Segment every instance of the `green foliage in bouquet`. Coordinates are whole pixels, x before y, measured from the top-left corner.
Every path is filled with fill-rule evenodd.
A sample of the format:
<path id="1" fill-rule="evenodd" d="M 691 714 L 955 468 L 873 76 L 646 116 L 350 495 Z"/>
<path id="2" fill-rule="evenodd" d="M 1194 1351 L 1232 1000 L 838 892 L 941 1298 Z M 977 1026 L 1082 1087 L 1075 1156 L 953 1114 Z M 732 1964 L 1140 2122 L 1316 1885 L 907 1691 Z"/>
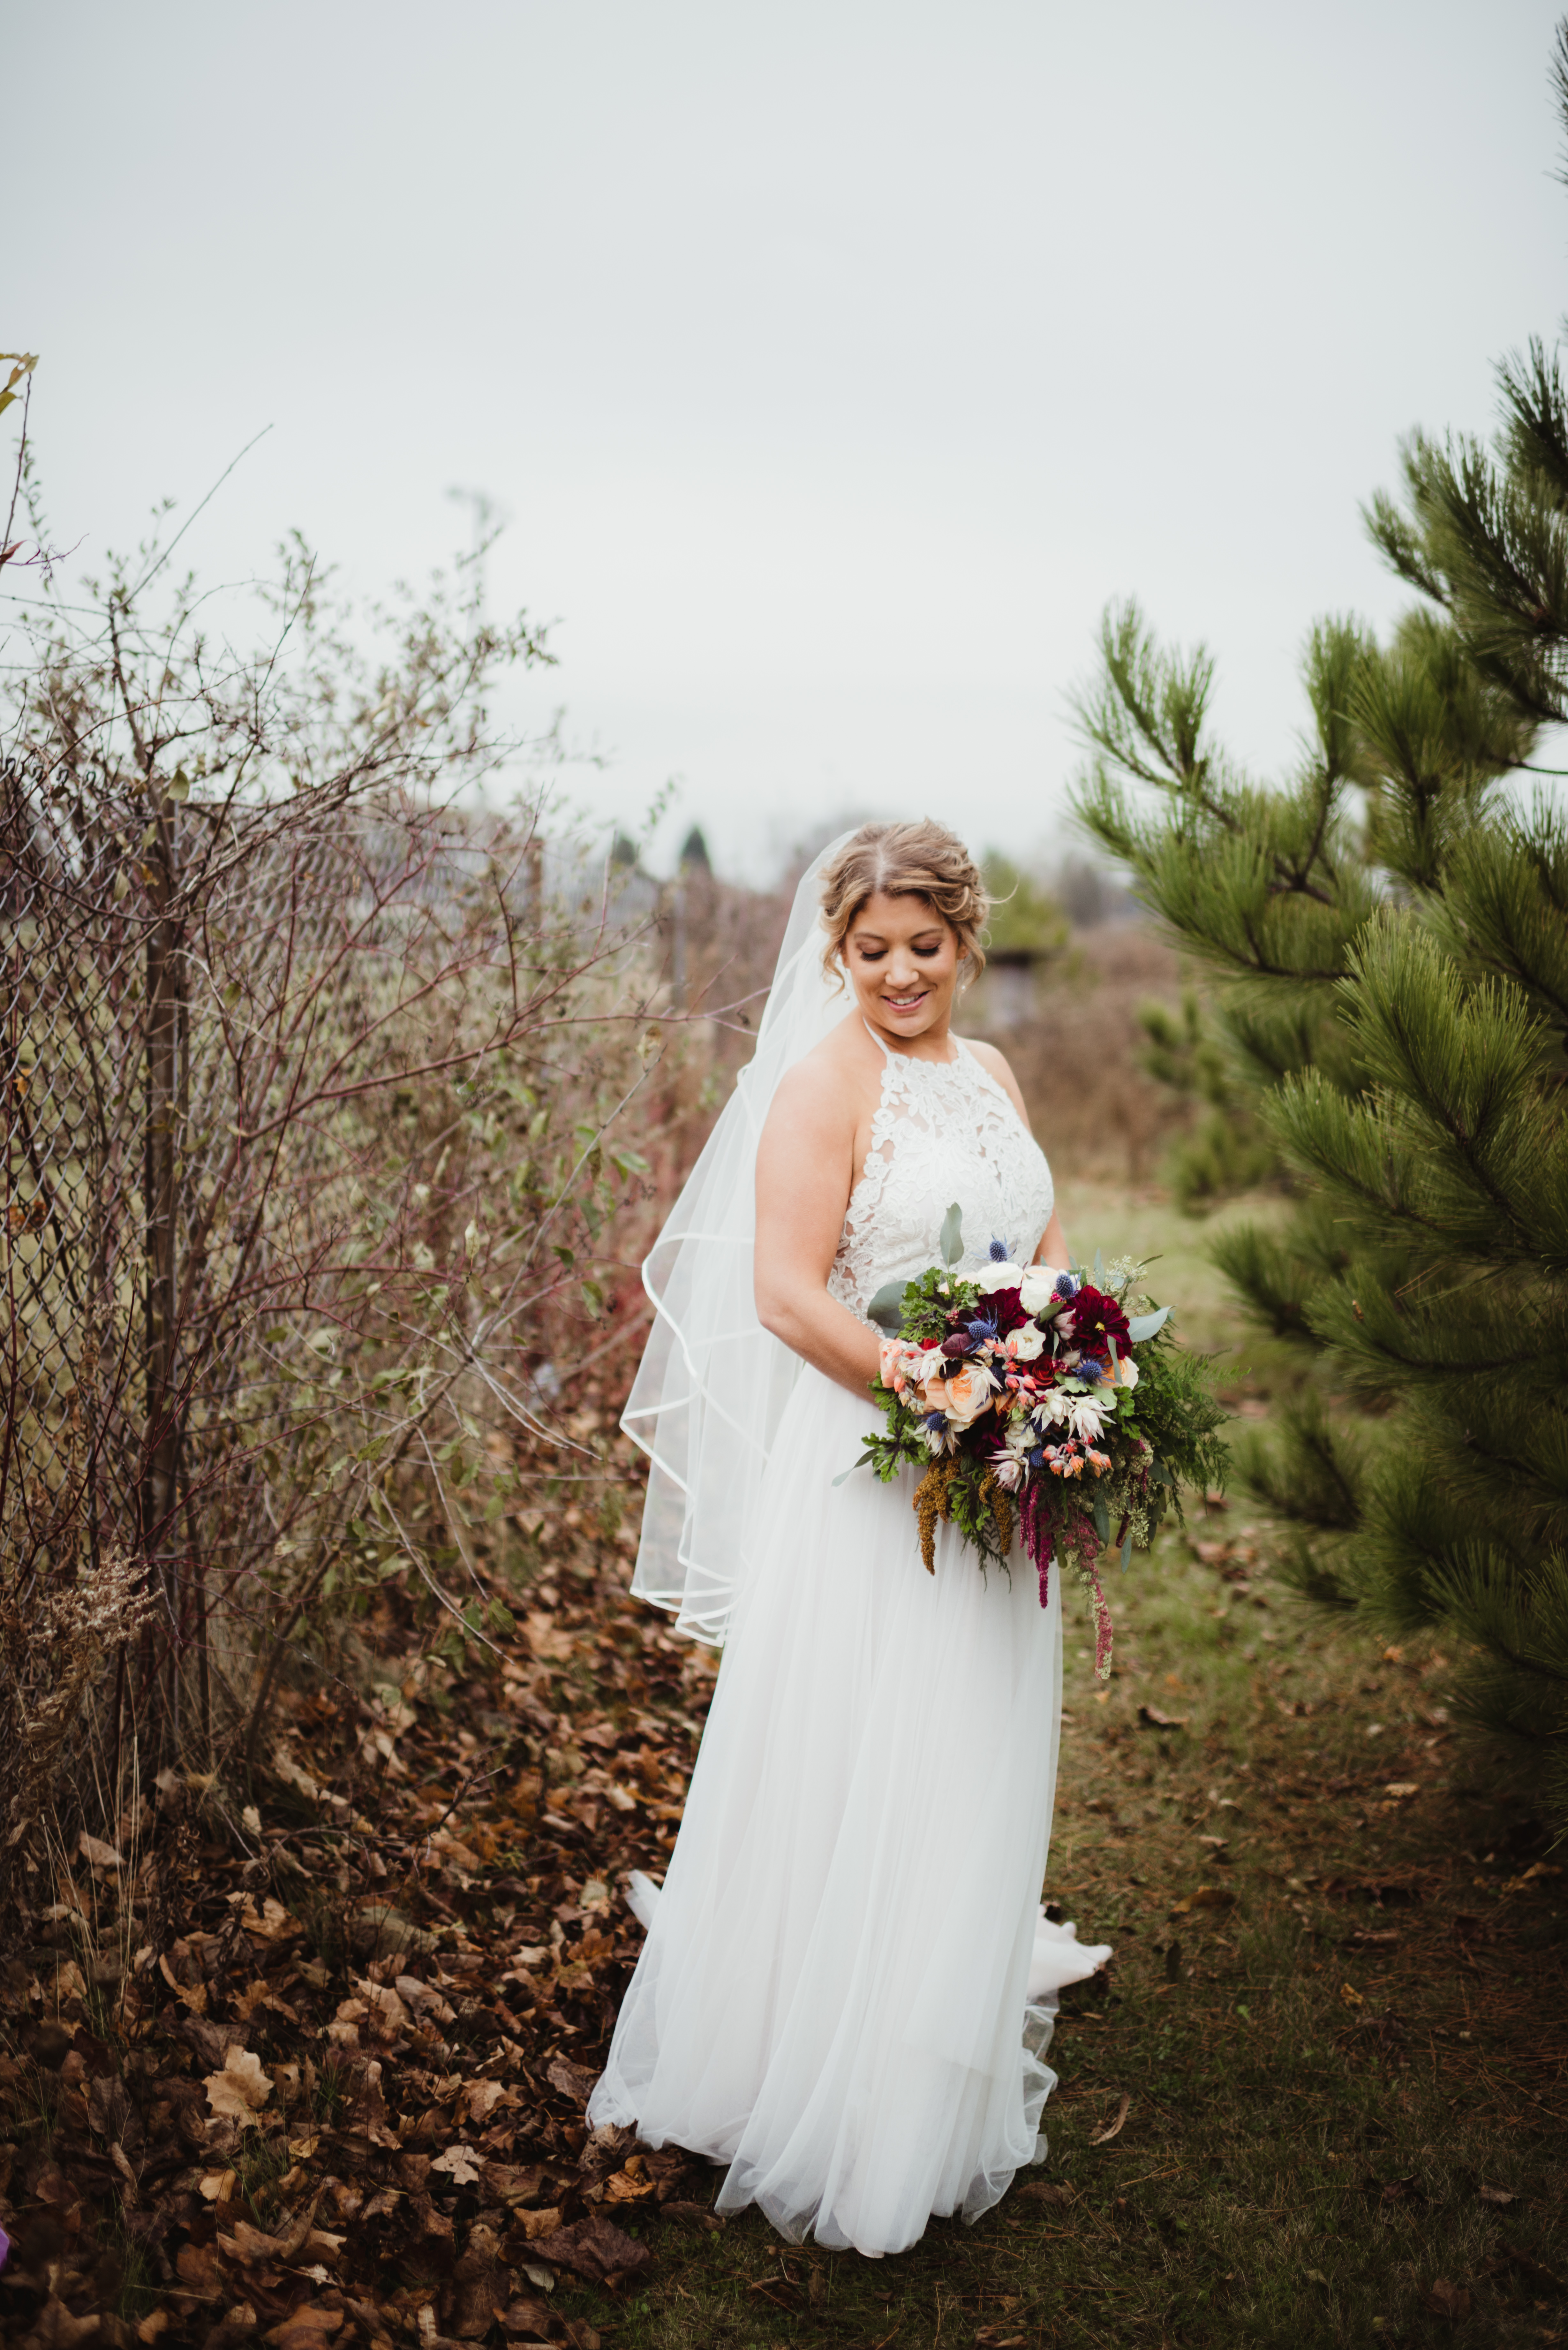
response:
<path id="1" fill-rule="evenodd" d="M 1165 1319 L 1153 1336 L 1137 1348 L 1139 1381 L 1132 1399 L 1138 1430 L 1154 1452 L 1149 1482 L 1159 1497 L 1150 1507 L 1150 1539 L 1168 1509 L 1179 1524 L 1184 1523 L 1181 1495 L 1184 1489 L 1199 1494 L 1224 1490 L 1230 1456 L 1222 1432 L 1228 1415 L 1215 1394 L 1212 1362 L 1179 1343 L 1172 1320 Z"/>

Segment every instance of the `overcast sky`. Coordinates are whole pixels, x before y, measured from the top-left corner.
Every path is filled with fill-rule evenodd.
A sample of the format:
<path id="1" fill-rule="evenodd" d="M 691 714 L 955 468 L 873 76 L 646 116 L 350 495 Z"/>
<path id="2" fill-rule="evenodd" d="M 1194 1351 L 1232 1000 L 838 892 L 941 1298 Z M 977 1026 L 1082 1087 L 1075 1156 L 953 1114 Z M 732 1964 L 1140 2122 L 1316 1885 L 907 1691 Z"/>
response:
<path id="1" fill-rule="evenodd" d="M 452 486 L 483 490 L 511 519 L 492 567 L 492 600 L 550 619 L 561 663 L 524 702 L 608 757 L 572 787 L 603 816 L 633 823 L 668 778 L 681 779 L 653 862 L 701 821 L 721 869 L 761 877 L 784 838 L 843 810 L 942 815 L 981 844 L 1054 850 L 1075 755 L 1063 694 L 1087 668 L 1101 606 L 1132 590 L 1168 635 L 1207 638 L 1220 658 L 1220 718 L 1232 748 L 1263 772 L 1287 759 L 1303 714 L 1295 661 L 1314 615 L 1347 607 L 1384 623 L 1401 601 L 1364 541 L 1357 502 L 1395 475 L 1397 438 L 1413 425 L 1490 427 L 1494 359 L 1560 317 L 1568 223 L 1547 74 L 1556 6 L 1532 0 L 78 0 L 5 13 L 10 211 L 0 341 L 41 352 L 33 413 L 55 537 L 94 559 L 137 536 L 156 498 L 192 504 L 258 428 L 271 425 L 186 541 L 206 576 L 254 573 L 296 525 L 364 590 L 425 570 L 468 537 Z"/>

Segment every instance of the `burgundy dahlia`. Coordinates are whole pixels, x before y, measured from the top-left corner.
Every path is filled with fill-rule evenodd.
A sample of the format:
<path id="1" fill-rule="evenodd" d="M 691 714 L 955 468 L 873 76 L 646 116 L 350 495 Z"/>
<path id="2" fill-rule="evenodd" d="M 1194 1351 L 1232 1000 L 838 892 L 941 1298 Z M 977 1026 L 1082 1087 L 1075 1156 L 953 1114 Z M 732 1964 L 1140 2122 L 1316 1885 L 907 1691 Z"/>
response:
<path id="1" fill-rule="evenodd" d="M 1020 1289 L 1012 1288 L 992 1292 L 987 1300 L 985 1307 L 986 1317 L 994 1322 L 999 1336 L 1003 1337 L 1031 1318 L 1023 1308 Z"/>
<path id="2" fill-rule="evenodd" d="M 1119 1350 L 1131 1345 L 1126 1314 L 1116 1299 L 1091 1286 L 1082 1287 L 1071 1304 L 1074 1342 L 1082 1352 L 1104 1356 L 1108 1350 L 1108 1343 L 1114 1341 Z"/>

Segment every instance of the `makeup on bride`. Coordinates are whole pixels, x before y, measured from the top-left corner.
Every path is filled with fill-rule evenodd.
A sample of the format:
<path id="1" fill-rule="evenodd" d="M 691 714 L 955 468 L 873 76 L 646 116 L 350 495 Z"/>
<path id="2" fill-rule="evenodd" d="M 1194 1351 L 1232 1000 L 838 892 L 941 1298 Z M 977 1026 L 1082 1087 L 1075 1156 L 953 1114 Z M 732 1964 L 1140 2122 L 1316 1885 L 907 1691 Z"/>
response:
<path id="1" fill-rule="evenodd" d="M 963 960 L 955 930 L 920 896 L 877 891 L 868 898 L 850 924 L 842 951 L 844 967 L 863 1017 L 890 1045 L 918 1057 L 950 1058 L 949 1027 Z"/>

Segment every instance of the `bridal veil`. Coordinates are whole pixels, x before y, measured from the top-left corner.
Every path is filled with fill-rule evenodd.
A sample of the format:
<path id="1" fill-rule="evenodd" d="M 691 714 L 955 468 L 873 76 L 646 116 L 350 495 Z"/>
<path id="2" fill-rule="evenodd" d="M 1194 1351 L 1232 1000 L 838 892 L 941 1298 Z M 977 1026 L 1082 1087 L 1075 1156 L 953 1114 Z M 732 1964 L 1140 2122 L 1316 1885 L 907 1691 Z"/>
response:
<path id="1" fill-rule="evenodd" d="M 759 1139 L 779 1081 L 844 1018 L 846 998 L 824 977 L 819 893 L 824 871 L 854 834 L 846 832 L 828 844 L 807 868 L 797 887 L 752 1061 L 740 1072 L 734 1089 L 641 1271 L 656 1317 L 620 1426 L 649 1456 L 649 1474 L 632 1593 L 675 1616 L 675 1629 L 710 1645 L 722 1646 L 745 1575 L 763 1473 L 783 1411 L 801 1370 L 800 1359 L 761 1326 L 754 1304 L 755 1166 Z"/>

